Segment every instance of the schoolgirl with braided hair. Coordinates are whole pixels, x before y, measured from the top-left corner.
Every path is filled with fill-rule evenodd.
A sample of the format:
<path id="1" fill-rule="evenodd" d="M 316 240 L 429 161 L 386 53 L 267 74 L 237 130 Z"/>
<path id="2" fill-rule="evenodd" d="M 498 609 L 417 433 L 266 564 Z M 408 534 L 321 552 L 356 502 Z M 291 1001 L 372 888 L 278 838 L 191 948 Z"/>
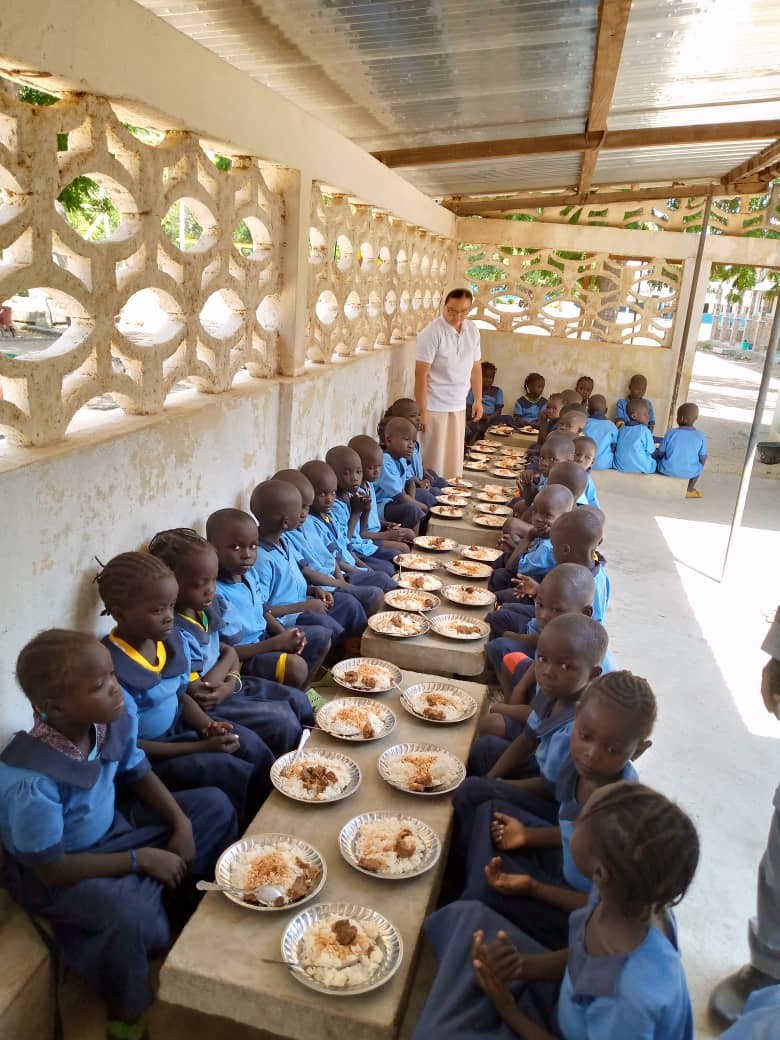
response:
<path id="1" fill-rule="evenodd" d="M 468 857 L 469 871 L 462 899 L 480 899 L 546 946 L 565 945 L 570 912 L 585 905 L 592 883 L 578 871 L 572 859 L 570 847 L 575 822 L 592 792 L 619 780 L 638 780 L 633 764 L 648 748 L 657 713 L 656 700 L 648 681 L 627 671 L 613 671 L 593 679 L 580 696 L 569 741 L 569 753 L 561 768 L 555 786 L 557 818 L 554 822 L 534 811 L 537 802 L 519 786 L 505 797 L 484 804 L 476 811 Z"/>
<path id="2" fill-rule="evenodd" d="M 145 1035 L 144 1013 L 154 999 L 147 961 L 166 952 L 172 935 L 166 910 L 192 909 L 195 879 L 212 876 L 216 858 L 237 837 L 237 816 L 225 793 L 211 787 L 172 795 L 150 769 L 148 758 L 137 745 L 137 715 L 116 681 L 110 654 L 94 636 L 56 628 L 39 634 L 22 649 L 17 662 L 17 679 L 33 708 L 34 724 L 30 732 L 17 733 L 0 756 L 0 833 L 4 854 L 4 880 L 15 900 L 28 912 L 48 922 L 63 959 L 108 1005 L 107 1037 L 138 1040 Z M 122 782 L 121 803 L 115 788 Z"/>
<path id="3" fill-rule="evenodd" d="M 207 714 L 244 726 L 259 736 L 277 757 L 298 744 L 303 724 L 312 725 L 315 720 L 309 700 L 303 692 L 269 679 L 242 673 L 241 663 L 234 647 L 221 640 L 226 623 L 216 593 L 219 562 L 215 548 L 192 529 L 178 528 L 158 532 L 149 543 L 149 552 L 166 563 L 174 573 L 178 586 L 174 624 L 189 654 L 191 671 L 188 693 Z"/>
<path id="4" fill-rule="evenodd" d="M 192 668 L 190 654 L 174 624 L 175 606 L 179 589 L 174 573 L 162 558 L 147 552 L 125 552 L 111 559 L 95 578 L 106 610 L 116 620 L 116 627 L 102 640 L 112 657 L 117 680 L 137 708 L 139 745 L 148 756 L 156 773 L 171 790 L 187 790 L 205 786 L 217 786 L 229 796 L 241 819 L 255 813 L 270 790 L 270 770 L 274 757 L 265 743 L 249 729 L 207 714 L 188 693 Z"/>
<path id="5" fill-rule="evenodd" d="M 439 962 L 437 975 L 412 1040 L 446 1036 L 450 1040 L 475 1040 L 487 1036 L 501 1040 L 519 1037 L 536 1040 L 693 1040 L 693 1020 L 690 999 L 677 945 L 676 927 L 670 908 L 680 902 L 694 877 L 699 855 L 699 841 L 693 822 L 680 808 L 659 793 L 638 783 L 623 781 L 594 790 L 579 817 L 571 842 L 571 855 L 577 869 L 593 883 L 587 905 L 571 914 L 567 948 L 552 952 L 491 909 L 475 901 L 455 902 L 433 914 L 425 925 Z"/>
<path id="6" fill-rule="evenodd" d="M 532 372 L 525 377 L 523 389 L 524 393 L 516 400 L 511 418 L 512 424 L 518 427 L 530 426 L 538 428 L 540 414 L 547 403 L 547 399 L 543 396 L 545 387 L 545 379 L 540 373 Z"/>

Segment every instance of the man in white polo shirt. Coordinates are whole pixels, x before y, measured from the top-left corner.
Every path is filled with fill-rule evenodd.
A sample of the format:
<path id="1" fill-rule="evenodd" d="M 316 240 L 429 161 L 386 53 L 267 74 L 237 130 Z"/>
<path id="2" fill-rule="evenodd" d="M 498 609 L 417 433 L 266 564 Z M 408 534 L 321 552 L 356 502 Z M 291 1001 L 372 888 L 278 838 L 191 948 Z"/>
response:
<path id="1" fill-rule="evenodd" d="M 460 476 L 462 472 L 466 414 L 466 398 L 470 387 L 473 392 L 472 418 L 477 422 L 482 416 L 482 383 L 480 337 L 478 327 L 466 318 L 473 305 L 473 294 L 467 289 L 454 289 L 445 298 L 442 315 L 433 321 L 418 334 L 416 343 L 415 396 L 419 409 L 424 432 L 422 442 L 424 465 L 445 477 Z"/>

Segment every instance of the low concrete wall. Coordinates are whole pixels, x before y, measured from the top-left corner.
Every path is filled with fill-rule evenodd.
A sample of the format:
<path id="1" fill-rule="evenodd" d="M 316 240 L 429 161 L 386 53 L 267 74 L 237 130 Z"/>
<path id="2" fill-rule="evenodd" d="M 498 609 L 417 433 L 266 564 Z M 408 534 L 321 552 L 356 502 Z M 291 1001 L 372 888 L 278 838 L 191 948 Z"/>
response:
<path id="1" fill-rule="evenodd" d="M 594 380 L 596 393 L 604 393 L 611 411 L 617 399 L 626 395 L 628 379 L 635 373 L 643 373 L 648 379 L 648 397 L 652 400 L 656 416 L 656 435 L 664 432 L 675 374 L 677 350 L 657 347 L 625 346 L 483 330 L 481 334 L 483 359 L 492 361 L 498 369 L 496 382 L 503 388 L 507 410 L 511 412 L 515 399 L 522 394 L 525 376 L 531 371 L 539 371 L 546 379 L 545 395 L 574 386 L 579 375 L 590 375 Z M 682 383 L 680 401 L 684 401 L 688 380 L 687 376 Z"/>
<path id="2" fill-rule="evenodd" d="M 245 508 L 252 486 L 285 465 L 298 465 L 359 433 L 374 433 L 378 419 L 393 398 L 410 393 L 413 381 L 413 341 L 384 350 L 358 355 L 341 364 L 312 368 L 300 379 L 262 382 L 252 381 L 219 396 L 177 394 L 163 415 L 144 418 L 102 414 L 100 426 L 80 432 L 55 449 L 14 450 L 0 462 L 0 499 L 3 503 L 2 584 L 10 593 L 0 628 L 0 746 L 16 729 L 30 725 L 30 710 L 13 677 L 14 660 L 24 643 L 43 627 L 59 626 L 106 632 L 109 621 L 99 616 L 100 605 L 93 579 L 97 569 L 93 556 L 105 561 L 118 552 L 141 547 L 157 529 L 189 525 L 201 531 L 209 512 L 227 505 Z"/>

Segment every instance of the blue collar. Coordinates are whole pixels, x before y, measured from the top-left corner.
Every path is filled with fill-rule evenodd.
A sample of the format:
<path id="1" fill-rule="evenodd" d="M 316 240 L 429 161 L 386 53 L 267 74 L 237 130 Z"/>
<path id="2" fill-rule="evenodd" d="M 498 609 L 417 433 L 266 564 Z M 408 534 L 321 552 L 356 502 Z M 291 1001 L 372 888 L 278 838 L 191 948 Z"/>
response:
<path id="1" fill-rule="evenodd" d="M 531 707 L 541 721 L 535 732 L 537 737 L 541 738 L 554 732 L 574 719 L 576 703 L 572 703 L 552 715 L 553 709 L 557 702 L 549 698 L 537 685 L 536 692 L 531 704 Z"/>
<path id="2" fill-rule="evenodd" d="M 182 675 L 190 672 L 189 663 L 184 648 L 180 632 L 175 626 L 164 642 L 166 653 L 166 662 L 161 672 L 157 673 L 146 669 L 132 659 L 122 650 L 110 641 L 107 635 L 102 641 L 111 654 L 117 679 L 123 688 L 127 686 L 139 690 L 148 690 L 157 685 L 161 679 Z"/>
<path id="3" fill-rule="evenodd" d="M 125 710 L 117 721 L 107 726 L 105 739 L 98 755 L 89 760 L 78 761 L 35 738 L 26 732 L 18 732 L 0 755 L 0 760 L 10 766 L 47 775 L 54 780 L 83 789 L 91 789 L 98 780 L 104 763 L 120 761 L 131 730 L 131 721 Z"/>

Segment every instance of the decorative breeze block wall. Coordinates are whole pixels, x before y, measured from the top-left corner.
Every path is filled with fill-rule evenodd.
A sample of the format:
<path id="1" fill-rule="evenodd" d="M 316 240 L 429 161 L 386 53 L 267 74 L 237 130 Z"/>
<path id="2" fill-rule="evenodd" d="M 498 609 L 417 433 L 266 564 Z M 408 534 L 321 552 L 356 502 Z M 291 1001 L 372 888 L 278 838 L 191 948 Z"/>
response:
<path id="1" fill-rule="evenodd" d="M 219 171 L 192 133 L 164 133 L 158 145 L 142 143 L 118 118 L 107 100 L 89 96 L 68 97 L 49 107 L 35 107 L 0 91 L 0 301 L 28 289 L 45 289 L 70 319 L 65 333 L 43 352 L 11 358 L 0 355 L 3 399 L 0 403 L 0 430 L 19 444 L 46 445 L 62 440 L 76 411 L 97 396 L 107 394 L 127 413 L 149 414 L 161 411 L 174 384 L 185 379 L 200 392 L 217 393 L 229 390 L 240 368 L 257 378 L 277 373 L 276 308 L 283 226 L 282 200 L 268 188 L 259 161 L 234 158 L 230 170 Z M 89 241 L 70 226 L 56 199 L 77 176 L 87 176 L 102 188 L 120 215 L 119 225 L 102 241 Z M 164 231 L 161 223 L 177 200 L 186 200 L 186 208 L 203 233 L 182 250 Z M 67 150 L 58 151 L 58 134 L 67 134 Z"/>
<path id="2" fill-rule="evenodd" d="M 358 350 L 369 350 L 414 335 L 436 316 L 445 294 L 458 283 L 454 271 L 454 242 L 429 233 L 370 206 L 351 202 L 346 196 L 331 193 L 314 183 L 309 243 L 309 296 L 306 359 L 313 363 L 329 363 L 334 357 L 351 355 Z"/>

